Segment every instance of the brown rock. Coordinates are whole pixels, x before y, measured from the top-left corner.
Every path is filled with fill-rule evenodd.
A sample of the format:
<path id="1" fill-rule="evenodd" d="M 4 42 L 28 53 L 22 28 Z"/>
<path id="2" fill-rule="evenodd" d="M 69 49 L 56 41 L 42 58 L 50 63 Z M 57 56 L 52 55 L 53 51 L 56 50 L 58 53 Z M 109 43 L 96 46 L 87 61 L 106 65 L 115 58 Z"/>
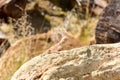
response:
<path id="1" fill-rule="evenodd" d="M 96 38 L 96 43 L 112 43 L 119 42 L 120 40 L 120 0 L 112 0 L 109 5 L 108 5 L 104 11 L 104 12 L 97 25 L 96 30 L 96 34 L 95 32 Z"/>
<path id="2" fill-rule="evenodd" d="M 119 65 L 120 59 L 120 43 L 116 43 L 118 44 L 113 44 L 95 45 L 89 46 L 73 49 L 50 54 L 42 54 L 32 59 L 23 65 L 18 70 L 13 76 L 11 80 L 109 80 L 120 80 L 120 63 Z"/>
<path id="3" fill-rule="evenodd" d="M 27 0 L 1 0 L 0 3 L 0 18 L 5 18 L 6 20 L 6 17 L 11 17 L 16 19 L 22 16 L 27 2 Z"/>

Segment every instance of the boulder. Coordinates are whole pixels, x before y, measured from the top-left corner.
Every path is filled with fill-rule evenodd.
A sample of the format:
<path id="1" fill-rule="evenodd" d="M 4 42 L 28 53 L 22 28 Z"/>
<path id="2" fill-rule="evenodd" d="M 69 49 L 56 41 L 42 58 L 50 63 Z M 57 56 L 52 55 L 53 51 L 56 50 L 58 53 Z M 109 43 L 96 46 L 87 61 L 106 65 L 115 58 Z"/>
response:
<path id="1" fill-rule="evenodd" d="M 88 46 L 63 51 L 49 54 L 45 53 L 39 55 L 22 65 L 15 73 L 11 79 L 12 80 L 120 80 L 120 43 L 115 43 L 117 44 L 100 44 Z"/>
<path id="2" fill-rule="evenodd" d="M 23 15 L 24 11 L 27 1 L 28 0 L 1 0 L 0 3 L 0 18 L 8 19 L 7 18 L 7 17 L 11 17 L 15 19 L 17 19 L 21 17 Z"/>
<path id="3" fill-rule="evenodd" d="M 100 44 L 103 43 L 112 43 L 119 42 L 120 40 L 120 0 L 111 0 L 110 4 L 105 8 L 104 12 L 99 21 L 96 27 L 96 34 L 95 32 L 96 39 L 96 43 Z"/>

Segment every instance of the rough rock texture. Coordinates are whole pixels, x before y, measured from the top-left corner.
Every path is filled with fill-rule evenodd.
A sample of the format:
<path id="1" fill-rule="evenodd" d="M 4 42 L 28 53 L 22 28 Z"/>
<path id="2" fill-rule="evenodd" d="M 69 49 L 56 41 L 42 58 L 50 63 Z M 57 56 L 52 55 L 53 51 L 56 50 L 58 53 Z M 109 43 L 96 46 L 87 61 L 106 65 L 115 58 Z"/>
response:
<path id="1" fill-rule="evenodd" d="M 2 18 L 6 19 L 7 17 L 11 17 L 16 19 L 22 16 L 27 2 L 27 0 L 1 0 L 0 3 L 0 18 Z"/>
<path id="2" fill-rule="evenodd" d="M 104 12 L 97 25 L 96 30 L 96 34 L 95 32 L 96 38 L 96 43 L 112 43 L 119 42 L 120 40 L 120 0 L 112 0 L 109 5 L 108 5 L 104 11 Z"/>
<path id="3" fill-rule="evenodd" d="M 120 80 L 120 43 L 115 43 L 117 44 L 104 44 L 88 46 L 74 49 L 70 50 L 63 51 L 55 53 L 47 54 L 45 53 L 38 56 L 32 59 L 23 65 L 13 76 L 11 80 Z"/>

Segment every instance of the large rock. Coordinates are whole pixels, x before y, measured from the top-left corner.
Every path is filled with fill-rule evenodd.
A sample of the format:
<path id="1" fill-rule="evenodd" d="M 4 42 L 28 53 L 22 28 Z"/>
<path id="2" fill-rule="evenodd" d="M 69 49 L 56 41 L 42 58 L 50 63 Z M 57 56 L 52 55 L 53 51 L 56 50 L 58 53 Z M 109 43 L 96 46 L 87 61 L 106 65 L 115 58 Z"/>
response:
<path id="1" fill-rule="evenodd" d="M 116 43 L 118 44 L 104 44 L 88 46 L 74 49 L 70 50 L 63 51 L 49 54 L 45 53 L 38 56 L 34 58 L 27 62 L 23 65 L 21 67 L 13 76 L 11 80 L 120 80 L 120 43 Z"/>
<path id="2" fill-rule="evenodd" d="M 24 11 L 27 1 L 28 0 L 1 0 L 0 3 L 0 18 L 2 18 L 6 19 L 7 17 L 11 17 L 17 19 L 21 17 L 23 15 Z"/>
<path id="3" fill-rule="evenodd" d="M 104 11 L 104 12 L 97 25 L 96 30 L 96 34 L 95 32 L 96 38 L 96 43 L 112 43 L 119 42 L 120 40 L 120 0 L 112 0 L 109 5 L 108 5 Z"/>

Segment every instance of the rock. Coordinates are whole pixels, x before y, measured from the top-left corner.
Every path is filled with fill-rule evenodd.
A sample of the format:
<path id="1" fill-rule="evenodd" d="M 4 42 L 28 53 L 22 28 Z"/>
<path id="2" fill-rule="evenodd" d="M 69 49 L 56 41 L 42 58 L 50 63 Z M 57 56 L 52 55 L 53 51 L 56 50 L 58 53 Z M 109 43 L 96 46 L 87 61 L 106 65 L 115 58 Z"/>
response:
<path id="1" fill-rule="evenodd" d="M 51 0 L 49 1 L 56 5 L 60 7 L 64 10 L 70 10 L 75 6 L 76 2 L 76 0 Z"/>
<path id="2" fill-rule="evenodd" d="M 11 0 L 1 0 L 0 3 L 0 8 L 5 5 L 9 3 Z"/>
<path id="3" fill-rule="evenodd" d="M 88 5 L 88 4 L 91 5 L 96 5 L 102 8 L 105 8 L 107 4 L 108 3 L 104 0 L 51 0 L 49 1 L 56 5 L 60 7 L 64 10 L 70 10 L 74 8 L 76 6 L 74 5 L 82 6 L 80 5 L 85 5 L 86 8 Z"/>
<path id="4" fill-rule="evenodd" d="M 103 8 L 105 8 L 107 6 L 107 2 L 104 0 L 94 0 L 94 3 L 99 6 Z"/>
<path id="5" fill-rule="evenodd" d="M 104 8 L 106 7 L 108 3 L 104 0 L 78 0 L 79 1 L 81 5 L 80 8 L 83 8 L 83 12 L 87 11 L 88 9 L 89 13 L 89 14 L 94 15 L 101 15 L 101 13 L 102 13 Z M 86 11 L 86 9 L 87 9 L 87 10 Z M 77 1 L 77 0 L 76 0 L 76 1 Z"/>
<path id="6" fill-rule="evenodd" d="M 45 53 L 38 56 L 34 58 L 27 62 L 18 69 L 15 73 L 11 79 L 12 80 L 109 80 L 120 80 L 120 43 L 115 43 L 117 44 L 103 44 L 88 46 L 74 49 L 70 50 L 67 50 L 59 52 L 49 54 Z"/>
<path id="7" fill-rule="evenodd" d="M 8 38 L 4 33 L 0 31 L 0 39 L 7 39 Z"/>
<path id="8" fill-rule="evenodd" d="M 0 3 L 0 18 L 8 19 L 7 18 L 7 17 L 11 17 L 15 19 L 17 19 L 21 17 L 23 15 L 24 11 L 27 1 L 28 0 L 1 0 Z"/>
<path id="9" fill-rule="evenodd" d="M 112 0 L 109 5 L 105 8 L 104 12 L 98 23 L 96 27 L 96 34 L 95 32 L 96 38 L 96 43 L 100 44 L 103 43 L 112 43 L 119 42 L 120 40 L 120 0 Z"/>
<path id="10" fill-rule="evenodd" d="M 93 6 L 92 12 L 96 15 L 101 15 L 103 11 L 104 8 L 108 5 L 106 1 L 104 0 L 94 0 L 94 4 L 96 5 L 95 9 Z"/>

